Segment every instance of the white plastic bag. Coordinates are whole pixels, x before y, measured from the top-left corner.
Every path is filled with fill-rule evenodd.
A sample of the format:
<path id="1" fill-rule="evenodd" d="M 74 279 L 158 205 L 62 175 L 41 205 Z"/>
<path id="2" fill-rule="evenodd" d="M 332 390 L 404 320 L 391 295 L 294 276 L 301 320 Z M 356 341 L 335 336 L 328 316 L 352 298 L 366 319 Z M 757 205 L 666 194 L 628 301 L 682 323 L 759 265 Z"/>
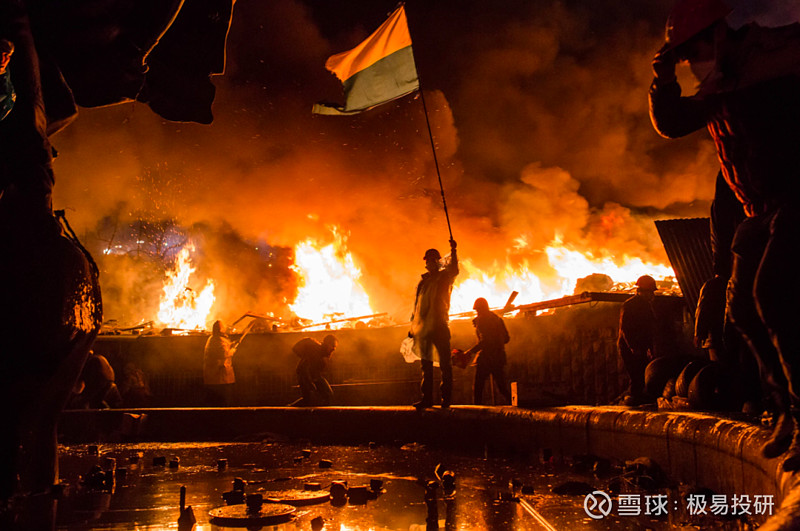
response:
<path id="1" fill-rule="evenodd" d="M 406 337 L 402 342 L 400 346 L 400 352 L 404 359 L 406 363 L 413 363 L 421 359 L 415 347 L 415 340 L 411 337 Z"/>
<path id="2" fill-rule="evenodd" d="M 400 352 L 406 363 L 414 363 L 417 361 L 421 360 L 421 356 L 415 340 L 411 337 L 406 337 L 401 343 Z M 439 361 L 434 361 L 433 363 L 434 367 L 439 367 Z"/>

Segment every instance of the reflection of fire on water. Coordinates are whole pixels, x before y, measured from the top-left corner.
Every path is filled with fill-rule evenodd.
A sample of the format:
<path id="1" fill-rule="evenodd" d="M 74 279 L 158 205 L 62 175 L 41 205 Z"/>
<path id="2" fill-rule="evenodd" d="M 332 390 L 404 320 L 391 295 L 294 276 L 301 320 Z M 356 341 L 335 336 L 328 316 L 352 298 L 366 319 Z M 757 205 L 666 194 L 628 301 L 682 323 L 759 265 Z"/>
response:
<path id="1" fill-rule="evenodd" d="M 370 305 L 368 296 L 359 281 L 361 274 L 346 246 L 346 238 L 334 227 L 334 242 L 318 249 L 316 241 L 310 239 L 295 245 L 295 262 L 291 267 L 300 278 L 300 287 L 294 302 L 289 305 L 294 314 L 310 323 L 339 322 L 331 324 L 331 328 L 340 328 L 352 323 L 341 320 L 351 317 L 375 315 Z"/>
<path id="2" fill-rule="evenodd" d="M 193 244 L 187 244 L 179 253 L 175 262 L 174 269 L 167 271 L 157 318 L 159 322 L 168 328 L 183 329 L 202 329 L 206 327 L 210 311 L 215 299 L 213 281 L 209 280 L 206 285 L 198 294 L 189 287 L 189 280 L 195 269 L 190 262 L 190 253 L 194 252 L 195 248 Z"/>

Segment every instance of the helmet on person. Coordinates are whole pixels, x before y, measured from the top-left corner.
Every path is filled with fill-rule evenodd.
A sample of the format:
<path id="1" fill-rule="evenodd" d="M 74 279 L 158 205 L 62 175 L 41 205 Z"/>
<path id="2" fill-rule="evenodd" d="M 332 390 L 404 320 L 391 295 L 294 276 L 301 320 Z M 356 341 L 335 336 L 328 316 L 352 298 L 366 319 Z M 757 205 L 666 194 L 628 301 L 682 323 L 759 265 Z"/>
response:
<path id="1" fill-rule="evenodd" d="M 722 0 L 678 0 L 672 10 L 667 20 L 666 27 L 666 42 L 671 50 L 681 45 L 711 26 L 716 22 L 726 17 L 733 10 Z"/>
<path id="2" fill-rule="evenodd" d="M 432 259 L 439 260 L 441 259 L 441 255 L 437 249 L 428 249 L 425 253 L 423 259 L 427 261 L 427 260 Z"/>
<path id="3" fill-rule="evenodd" d="M 489 306 L 488 301 L 484 298 L 477 298 L 474 303 L 473 308 L 474 310 L 479 311 L 489 311 Z"/>
<path id="4" fill-rule="evenodd" d="M 641 291 L 656 291 L 657 287 L 656 282 L 651 276 L 647 275 L 643 275 L 637 279 L 636 284 L 637 288 Z"/>

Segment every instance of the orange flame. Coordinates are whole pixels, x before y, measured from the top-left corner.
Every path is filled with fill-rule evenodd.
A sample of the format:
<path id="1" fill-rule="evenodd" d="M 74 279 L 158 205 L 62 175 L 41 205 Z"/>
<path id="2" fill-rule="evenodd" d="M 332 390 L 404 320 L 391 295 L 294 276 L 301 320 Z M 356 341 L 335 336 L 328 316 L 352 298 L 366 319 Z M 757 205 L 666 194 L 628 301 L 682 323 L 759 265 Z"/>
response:
<path id="1" fill-rule="evenodd" d="M 518 291 L 517 301 L 535 301 L 544 300 L 546 296 L 538 276 L 528 269 L 527 262 L 515 269 L 510 263 L 503 266 L 495 264 L 490 272 L 480 270 L 469 260 L 460 260 L 459 266 L 461 271 L 451 296 L 451 314 L 471 311 L 475 300 L 479 297 L 484 297 L 492 308 L 503 307 L 513 291 Z"/>
<path id="2" fill-rule="evenodd" d="M 492 308 L 502 308 L 513 291 L 519 292 L 514 304 L 525 304 L 572 295 L 578 279 L 594 274 L 604 274 L 609 276 L 615 284 L 632 283 L 640 276 L 647 274 L 658 280 L 667 280 L 675 276 L 671 267 L 660 264 L 649 263 L 627 256 L 598 258 L 591 252 L 582 252 L 565 247 L 557 240 L 543 250 L 556 277 L 555 283 L 544 284 L 536 273 L 530 270 L 527 262 L 523 261 L 520 266 L 514 267 L 508 263 L 504 266 L 495 264 L 489 271 L 482 271 L 467 260 L 460 260 L 461 273 L 458 278 L 451 297 L 451 315 L 470 311 L 476 298 L 484 297 Z M 515 247 L 516 251 L 528 246 L 524 238 L 518 238 Z"/>
<path id="3" fill-rule="evenodd" d="M 201 329 L 205 328 L 210 311 L 215 299 L 214 292 L 214 282 L 210 279 L 204 288 L 198 294 L 189 287 L 189 281 L 196 268 L 191 265 L 190 254 L 196 249 L 192 243 L 185 245 L 177 256 L 173 270 L 167 271 L 167 277 L 164 283 L 157 319 L 164 327 L 183 329 Z"/>
<path id="4" fill-rule="evenodd" d="M 294 303 L 290 304 L 290 309 L 299 317 L 317 323 L 344 317 L 353 317 L 370 315 L 374 313 L 370 305 L 368 296 L 359 281 L 361 273 L 346 245 L 346 237 L 334 227 L 332 231 L 334 235 L 334 243 L 323 246 L 311 238 L 295 245 L 295 262 L 292 268 L 301 278 L 301 285 Z"/>
<path id="5" fill-rule="evenodd" d="M 564 295 L 570 294 L 578 279 L 597 273 L 608 275 L 616 283 L 632 283 L 642 275 L 649 275 L 658 280 L 664 280 L 668 278 L 674 278 L 675 274 L 671 267 L 663 265 L 644 262 L 640 258 L 624 255 L 619 258 L 597 258 L 590 252 L 582 252 L 561 247 L 549 246 L 545 251 L 552 266 L 563 280 Z"/>

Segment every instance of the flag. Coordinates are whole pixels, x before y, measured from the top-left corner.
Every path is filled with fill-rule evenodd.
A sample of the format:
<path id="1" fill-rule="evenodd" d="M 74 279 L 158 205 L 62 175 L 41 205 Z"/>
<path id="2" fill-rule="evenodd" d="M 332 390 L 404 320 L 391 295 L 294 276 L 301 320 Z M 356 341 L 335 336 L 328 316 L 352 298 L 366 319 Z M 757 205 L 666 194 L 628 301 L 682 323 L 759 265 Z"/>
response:
<path id="1" fill-rule="evenodd" d="M 419 84 L 404 7 L 400 5 L 390 16 L 387 21 L 363 42 L 351 50 L 330 57 L 324 66 L 342 81 L 345 95 L 345 103 L 343 107 L 322 103 L 315 104 L 312 111 L 317 114 L 338 115 L 355 114 L 404 96 L 419 89 Z"/>

